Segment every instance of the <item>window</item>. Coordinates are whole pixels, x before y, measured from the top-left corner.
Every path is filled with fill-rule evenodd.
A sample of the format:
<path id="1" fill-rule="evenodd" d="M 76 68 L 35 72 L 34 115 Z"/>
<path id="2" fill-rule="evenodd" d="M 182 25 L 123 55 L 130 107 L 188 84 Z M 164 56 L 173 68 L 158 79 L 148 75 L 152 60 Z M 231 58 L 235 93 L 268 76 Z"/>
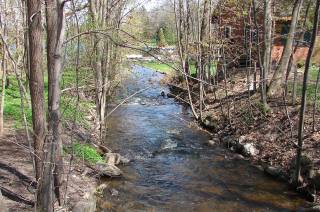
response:
<path id="1" fill-rule="evenodd" d="M 286 44 L 288 34 L 290 30 L 290 23 L 286 23 L 282 25 L 281 32 L 281 44 L 284 45 Z"/>
<path id="2" fill-rule="evenodd" d="M 231 33 L 232 29 L 231 26 L 225 26 L 224 29 L 224 34 L 225 38 L 230 39 L 231 37 Z"/>

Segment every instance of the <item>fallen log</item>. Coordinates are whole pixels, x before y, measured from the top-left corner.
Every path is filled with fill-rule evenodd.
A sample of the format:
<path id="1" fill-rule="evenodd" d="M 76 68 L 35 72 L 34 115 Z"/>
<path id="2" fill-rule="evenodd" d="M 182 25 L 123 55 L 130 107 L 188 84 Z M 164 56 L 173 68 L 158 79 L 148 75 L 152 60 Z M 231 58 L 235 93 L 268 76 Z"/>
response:
<path id="1" fill-rule="evenodd" d="M 17 177 L 18 177 L 18 179 L 26 183 L 34 188 L 38 187 L 37 186 L 37 182 L 32 180 L 32 179 L 19 171 L 15 168 L 8 165 L 0 162 L 0 169 L 6 170 L 7 171 L 11 173 Z"/>
<path id="2" fill-rule="evenodd" d="M 34 206 L 35 205 L 34 201 L 26 199 L 26 198 L 7 189 L 1 186 L 0 185 L 0 190 L 3 196 L 13 201 L 25 204 L 30 206 Z"/>
<path id="3" fill-rule="evenodd" d="M 4 212 L 8 212 L 8 209 L 4 201 L 3 196 L 1 190 L 0 191 L 0 211 Z"/>

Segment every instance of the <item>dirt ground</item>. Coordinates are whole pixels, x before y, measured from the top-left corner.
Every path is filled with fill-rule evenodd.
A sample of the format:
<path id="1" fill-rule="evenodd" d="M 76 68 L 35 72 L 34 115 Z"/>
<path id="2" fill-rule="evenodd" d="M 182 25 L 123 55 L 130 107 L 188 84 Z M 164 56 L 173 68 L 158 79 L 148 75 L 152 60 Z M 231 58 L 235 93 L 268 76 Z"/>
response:
<path id="1" fill-rule="evenodd" d="M 33 170 L 32 160 L 29 151 L 28 142 L 23 132 L 11 130 L 13 128 L 7 127 L 5 131 L 4 135 L 0 137 L 0 184 L 5 205 L 10 211 L 32 211 L 33 207 L 27 202 L 33 203 L 35 200 L 34 192 L 35 193 L 36 186 Z M 97 183 L 96 178 L 87 176 L 88 170 L 78 162 L 74 162 L 70 164 L 70 157 L 66 155 L 64 159 L 65 163 L 65 172 L 63 177 L 64 181 L 63 188 L 63 200 L 66 204 L 66 208 L 61 208 L 56 204 L 55 208 L 60 211 L 69 211 L 78 201 L 86 201 L 88 194 L 95 190 Z M 13 201 L 7 198 L 3 189 L 13 193 L 14 196 L 20 197 L 19 201 Z"/>

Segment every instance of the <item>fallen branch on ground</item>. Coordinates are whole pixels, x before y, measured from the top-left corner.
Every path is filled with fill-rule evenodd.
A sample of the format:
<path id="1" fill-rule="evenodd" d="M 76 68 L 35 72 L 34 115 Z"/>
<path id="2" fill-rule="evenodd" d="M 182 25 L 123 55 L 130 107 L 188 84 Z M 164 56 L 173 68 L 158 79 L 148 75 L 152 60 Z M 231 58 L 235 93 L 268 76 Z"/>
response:
<path id="1" fill-rule="evenodd" d="M 3 196 L 6 197 L 11 200 L 17 202 L 25 204 L 30 206 L 34 206 L 34 201 L 30 200 L 27 199 L 22 196 L 11 191 L 1 186 L 0 185 L 0 189 Z"/>

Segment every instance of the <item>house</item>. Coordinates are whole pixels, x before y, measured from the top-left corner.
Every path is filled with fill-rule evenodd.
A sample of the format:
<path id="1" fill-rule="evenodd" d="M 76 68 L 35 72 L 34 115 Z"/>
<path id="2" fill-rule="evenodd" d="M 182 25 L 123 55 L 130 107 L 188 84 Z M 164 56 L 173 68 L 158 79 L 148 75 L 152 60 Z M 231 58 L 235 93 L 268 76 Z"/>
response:
<path id="1" fill-rule="evenodd" d="M 212 25 L 219 32 L 215 35 L 223 39 L 225 55 L 227 62 L 230 66 L 245 67 L 250 65 L 250 56 L 255 62 L 259 63 L 256 45 L 258 41 L 262 49 L 263 47 L 263 23 L 264 19 L 263 8 L 263 1 L 257 0 L 257 8 L 261 8 L 255 10 L 257 19 L 256 26 L 254 19 L 254 12 L 252 6 L 250 9 L 250 1 L 242 0 L 220 0 L 217 4 L 212 16 Z M 289 32 L 291 20 L 291 16 L 287 14 L 283 14 L 283 10 L 275 11 L 274 18 L 274 23 L 275 27 L 272 54 L 272 63 L 275 67 L 278 63 L 282 54 L 286 40 L 285 35 Z M 308 52 L 308 45 L 312 33 L 309 31 L 305 32 L 303 37 L 301 31 L 296 34 L 296 38 L 294 46 L 297 46 L 295 52 L 294 57 L 295 61 L 305 60 Z M 320 42 L 315 51 L 320 56 Z M 291 10 L 287 10 L 288 13 L 291 13 Z M 251 11 L 248 13 L 243 11 Z"/>

